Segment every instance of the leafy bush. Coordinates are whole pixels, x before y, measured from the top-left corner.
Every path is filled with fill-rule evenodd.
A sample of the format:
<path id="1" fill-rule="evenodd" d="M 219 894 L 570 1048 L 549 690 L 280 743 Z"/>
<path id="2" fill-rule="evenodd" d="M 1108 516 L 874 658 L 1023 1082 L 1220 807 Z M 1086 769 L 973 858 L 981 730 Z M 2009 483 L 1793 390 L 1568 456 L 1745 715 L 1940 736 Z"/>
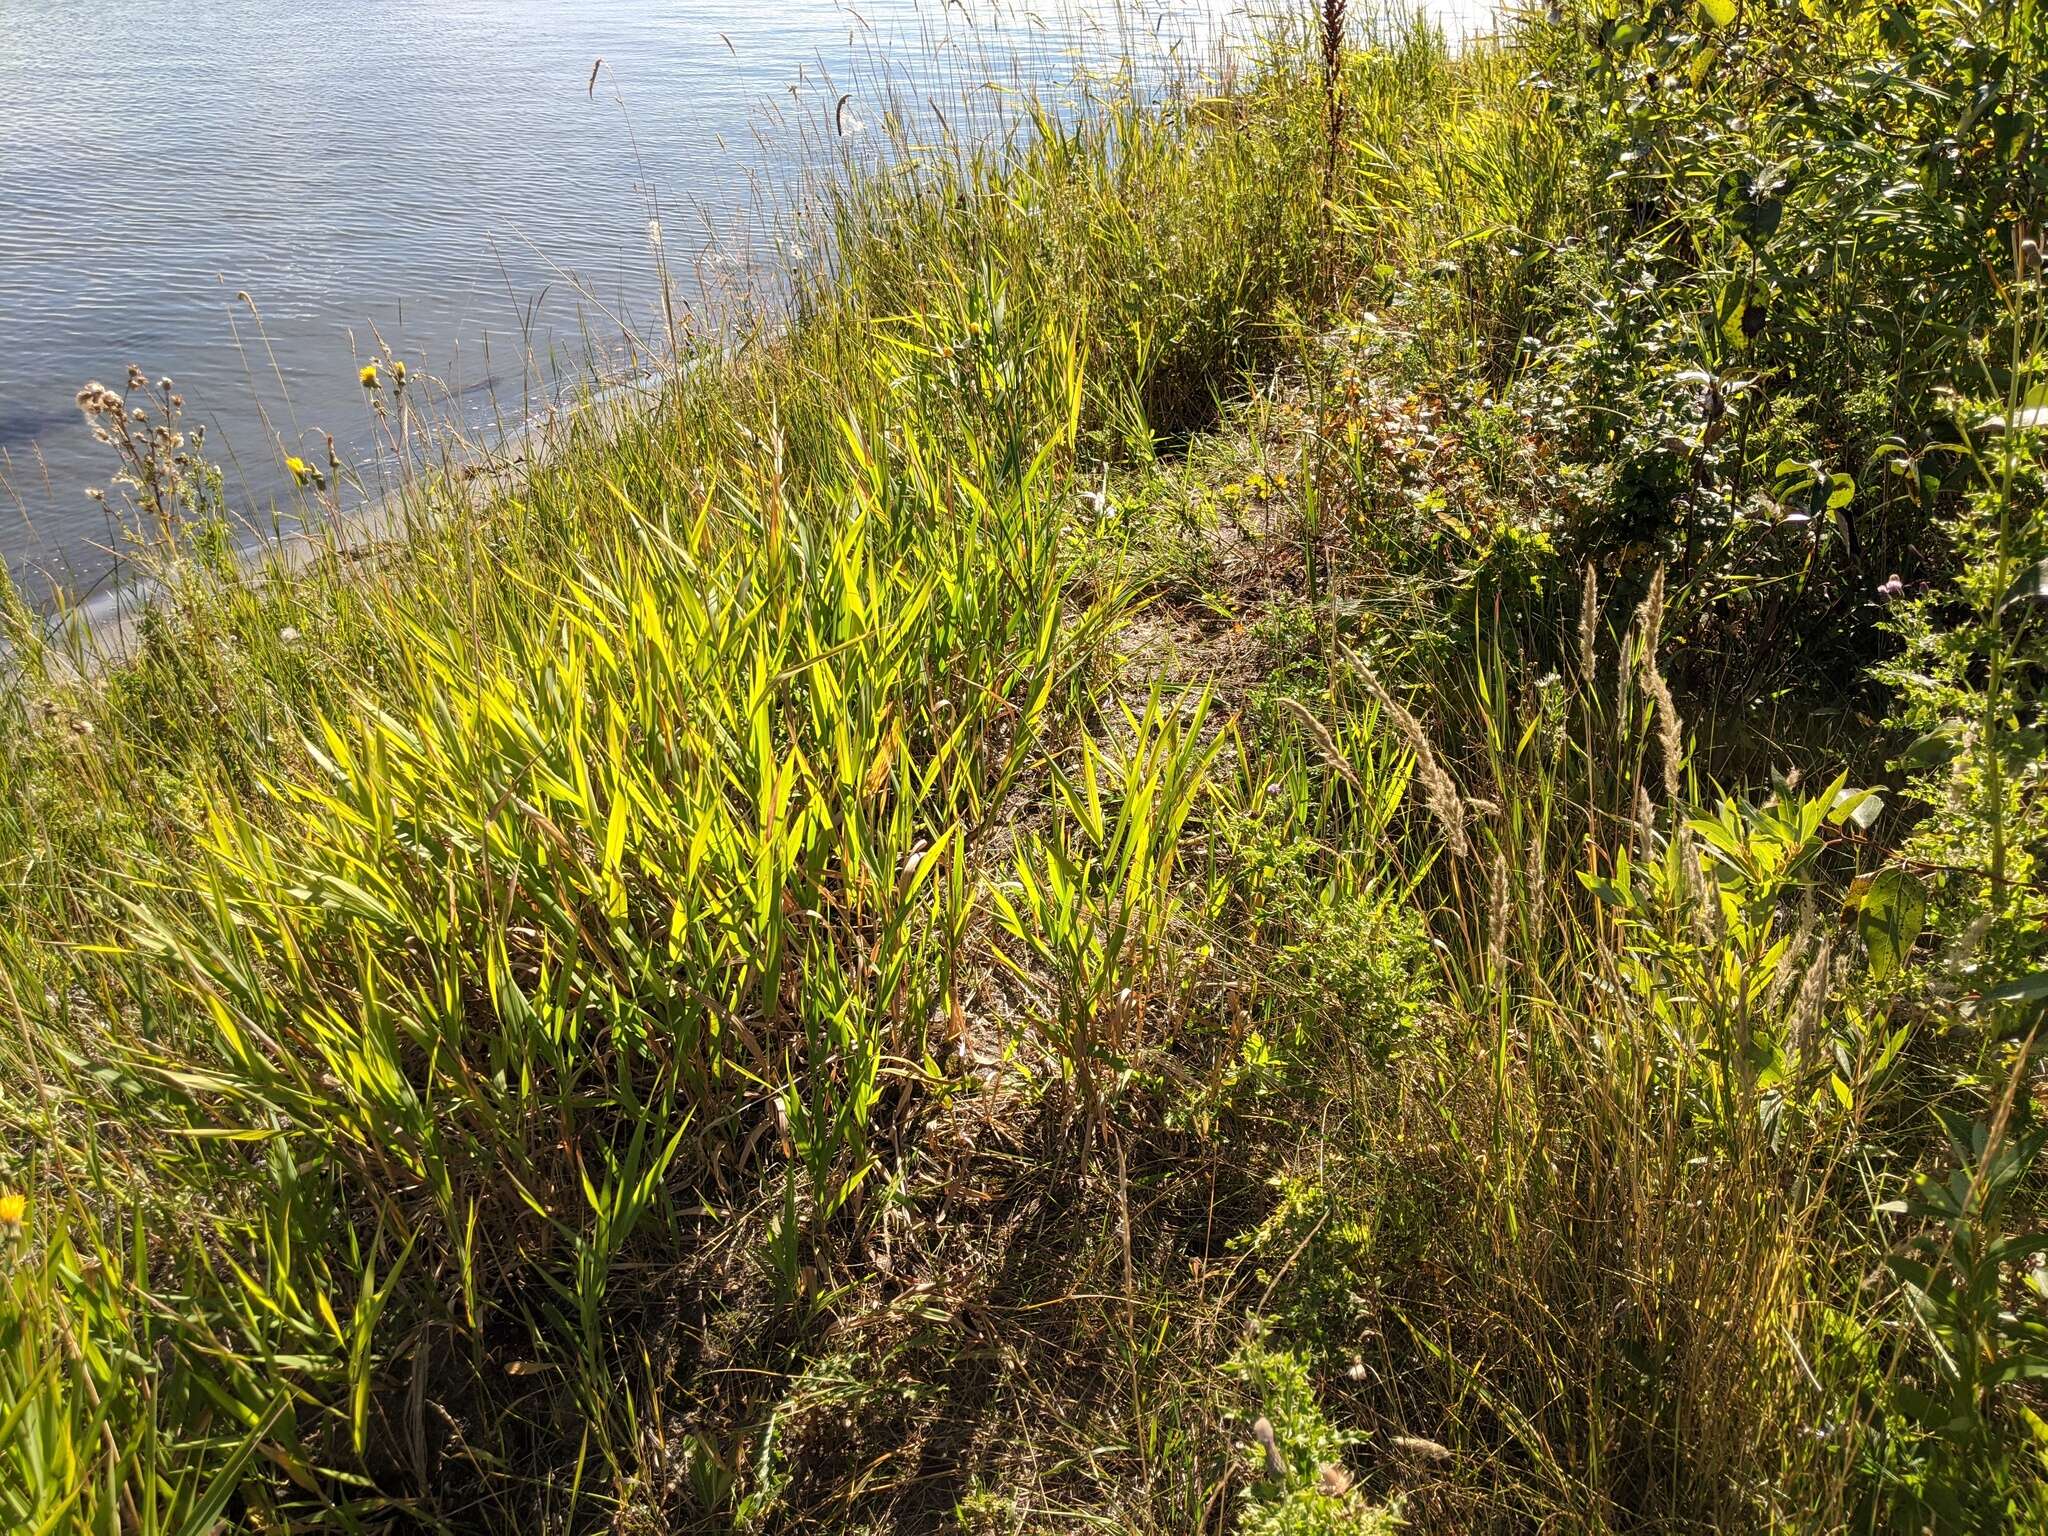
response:
<path id="1" fill-rule="evenodd" d="M 1606 498 L 1556 532 L 1568 565 L 1648 554 L 1668 562 L 1712 635 L 1760 657 L 1785 642 L 1837 682 L 1872 648 L 1876 589 L 1896 572 L 1912 582 L 1940 577 L 1952 561 L 1931 531 L 1969 489 L 1950 468 L 1955 435 L 1943 394 L 1964 377 L 2004 368 L 2005 305 L 1998 276 L 2048 209 L 2041 102 L 2048 101 L 2048 56 L 2034 8 L 1951 2 L 1921 7 L 1787 0 L 1632 2 L 1528 23 L 1532 88 L 1573 150 L 1570 196 L 1584 217 L 1503 238 L 1547 240 L 1530 326 L 1533 351 L 1500 350 L 1514 365 L 1513 398 L 1538 421 L 1555 422 L 1586 459 L 1612 462 Z"/>

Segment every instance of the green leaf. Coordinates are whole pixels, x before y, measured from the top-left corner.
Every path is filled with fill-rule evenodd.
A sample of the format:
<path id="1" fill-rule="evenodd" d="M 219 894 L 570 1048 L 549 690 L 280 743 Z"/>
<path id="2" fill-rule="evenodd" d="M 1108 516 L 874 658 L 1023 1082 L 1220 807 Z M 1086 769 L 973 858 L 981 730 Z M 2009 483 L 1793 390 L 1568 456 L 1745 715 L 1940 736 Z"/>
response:
<path id="1" fill-rule="evenodd" d="M 2023 572 L 2002 597 L 1999 611 L 2002 616 L 2015 607 L 2024 604 L 2048 604 L 2048 557 Z"/>
<path id="2" fill-rule="evenodd" d="M 1717 206 L 1722 216 L 1752 250 L 1757 249 L 1777 231 L 1784 213 L 1784 204 L 1774 180 L 1760 186 L 1755 177 L 1745 172 L 1731 171 L 1723 176 L 1717 189 Z"/>
<path id="3" fill-rule="evenodd" d="M 2034 1002 L 2048 1001 L 2048 972 L 2041 972 L 2029 976 L 2002 983 L 1985 990 L 1981 1000 L 1987 1003 Z"/>
<path id="4" fill-rule="evenodd" d="M 1954 726 L 1945 726 L 1916 738 L 1900 753 L 1893 766 L 1901 772 L 1920 771 L 1939 767 L 1953 760 L 1960 751 Z"/>
<path id="5" fill-rule="evenodd" d="M 1700 9 L 1703 16 L 1712 27 L 1721 28 L 1733 24 L 1738 14 L 1738 7 L 1734 0 L 1700 0 Z"/>
<path id="6" fill-rule="evenodd" d="M 2035 126 L 2032 114 L 2022 111 L 2006 110 L 1995 117 L 1991 125 L 1996 151 L 2003 160 L 2018 161 Z"/>
<path id="7" fill-rule="evenodd" d="M 1843 472 L 1837 472 L 1832 476 L 1830 493 L 1827 499 L 1826 506 L 1829 511 L 1836 511 L 1847 507 L 1854 499 L 1857 487 L 1853 477 Z"/>
<path id="8" fill-rule="evenodd" d="M 1886 869 L 1875 876 L 1862 897 L 1857 914 L 1857 928 L 1869 949 L 1871 974 L 1880 981 L 1903 970 L 1924 927 L 1927 901 L 1925 886 L 1914 876 L 1900 869 Z"/>
<path id="9" fill-rule="evenodd" d="M 1614 51 L 1625 56 L 1631 53 L 1648 34 L 1648 28 L 1638 21 L 1617 19 L 1609 22 L 1602 29 L 1604 43 Z"/>
<path id="10" fill-rule="evenodd" d="M 1918 34 L 1917 22 L 1911 10 L 1904 5 L 1887 7 L 1880 23 L 1880 34 L 1890 46 L 1900 49 L 1911 47 L 1917 40 Z"/>
<path id="11" fill-rule="evenodd" d="M 1625 910 L 1633 904 L 1630 898 L 1614 881 L 1580 870 L 1578 877 L 1589 892 L 1606 905 Z"/>
<path id="12" fill-rule="evenodd" d="M 1737 351 L 1745 350 L 1749 341 L 1749 335 L 1744 323 L 1748 305 L 1749 286 L 1746 278 L 1739 276 L 1730 279 L 1722 288 L 1716 307 L 1716 319 L 1721 335 L 1731 348 Z"/>

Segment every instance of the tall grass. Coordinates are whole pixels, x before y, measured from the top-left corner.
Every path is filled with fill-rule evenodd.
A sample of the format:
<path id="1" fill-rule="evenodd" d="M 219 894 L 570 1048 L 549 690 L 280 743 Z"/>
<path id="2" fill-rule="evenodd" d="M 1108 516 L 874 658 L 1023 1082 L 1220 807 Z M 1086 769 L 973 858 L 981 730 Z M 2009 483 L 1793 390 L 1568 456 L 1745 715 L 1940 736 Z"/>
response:
<path id="1" fill-rule="evenodd" d="M 1074 118 L 1028 115 L 1004 142 L 841 184 L 830 275 L 804 290 L 786 333 L 677 378 L 650 419 L 581 426 L 545 465 L 490 499 L 423 489 L 400 544 L 364 563 L 354 546 L 252 579 L 199 542 L 173 557 L 131 663 L 104 669 L 59 653 L 21 614 L 8 729 L 11 1175 L 29 1190 L 9 1327 L 10 1518 L 33 1528 L 204 1530 L 230 1502 L 250 1519 L 362 1522 L 403 1504 L 572 1522 L 625 1499 L 648 1452 L 648 1330 L 665 1307 L 663 1275 L 742 1207 L 758 1273 L 794 1340 L 845 1291 L 861 1235 L 902 1198 L 906 1138 L 929 1097 L 953 1093 L 981 883 L 1050 765 L 1077 749 L 1087 790 L 1068 796 L 1084 837 L 1110 838 L 1112 887 L 1146 904 L 1169 884 L 1177 829 L 1213 744 L 1155 708 L 1134 749 L 1089 744 L 1111 636 L 1129 601 L 1114 580 L 1077 588 L 1067 540 L 1087 465 L 1200 423 L 1274 347 L 1273 306 L 1305 277 L 1314 192 L 1268 174 L 1316 151 L 1295 120 L 1314 108 L 1276 71 L 1209 123 L 1111 98 Z M 1135 781 L 1163 730 L 1171 812 Z M 1094 1048 L 1055 1034 L 1099 1112 Z"/>
<path id="2" fill-rule="evenodd" d="M 1640 506 L 1643 466 L 1586 426 L 1663 378 L 1695 404 L 1688 507 L 1748 475 L 1748 443 L 1838 431 L 1696 313 L 1727 248 L 1675 236 L 1627 173 L 1602 182 L 1611 106 L 1646 90 L 1634 50 L 1735 47 L 1671 15 L 1557 18 L 1472 51 L 1327 7 L 1226 87 L 1023 114 L 1002 141 L 906 157 L 832 184 L 830 262 L 798 278 L 787 324 L 679 374 L 645 416 L 580 415 L 545 460 L 485 493 L 429 481 L 397 538 L 254 576 L 189 529 L 120 665 L 65 654 L 18 605 L 0 741 L 4 1125 L 0 1342 L 0 1505 L 21 1529 L 978 1530 L 1989 1529 L 2039 1520 L 2038 1066 L 2029 747 L 2039 525 L 2037 256 L 2014 265 L 1994 399 L 1951 412 L 1978 482 L 1928 487 L 1924 535 L 1997 554 L 1956 628 L 1932 557 L 1898 616 L 1919 765 L 1894 776 L 1859 737 L 1707 752 L 1747 717 L 1711 680 L 1780 659 L 1712 609 L 1768 584 L 1782 554 Z M 1673 323 L 1632 330 L 1652 300 L 1586 259 L 1571 200 L 1652 223 Z M 1820 626 L 1847 578 L 1815 543 L 1798 613 Z M 1555 393 L 1606 354 L 1627 365 L 1577 406 Z M 1658 117 L 1660 164 L 1719 164 Z"/>

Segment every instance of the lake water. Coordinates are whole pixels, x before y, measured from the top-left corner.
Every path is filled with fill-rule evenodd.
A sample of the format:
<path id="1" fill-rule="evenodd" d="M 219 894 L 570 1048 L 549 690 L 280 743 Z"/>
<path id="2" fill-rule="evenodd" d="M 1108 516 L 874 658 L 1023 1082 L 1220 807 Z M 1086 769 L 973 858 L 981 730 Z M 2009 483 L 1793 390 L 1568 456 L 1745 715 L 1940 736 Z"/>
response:
<path id="1" fill-rule="evenodd" d="M 76 595 L 108 581 L 121 540 L 106 511 L 85 494 L 114 468 L 73 404 L 88 379 L 119 386 L 131 365 L 174 380 L 251 531 L 296 520 L 284 457 L 324 463 L 330 432 L 344 461 L 371 459 L 375 424 L 356 369 L 385 345 L 407 362 L 415 393 L 471 426 L 517 425 L 602 363 L 630 367 L 622 337 L 648 327 L 658 286 L 649 223 L 658 218 L 665 261 L 685 303 L 703 304 L 783 260 L 773 239 L 808 144 L 842 148 L 841 129 L 880 122 L 887 95 L 940 108 L 1073 81 L 1078 70 L 1170 50 L 1211 59 L 1220 33 L 1249 29 L 1237 0 L 1045 0 L 1035 15 L 1010 0 L 772 0 L 120 0 L 0 0 L 0 557 L 34 588 L 56 579 Z"/>

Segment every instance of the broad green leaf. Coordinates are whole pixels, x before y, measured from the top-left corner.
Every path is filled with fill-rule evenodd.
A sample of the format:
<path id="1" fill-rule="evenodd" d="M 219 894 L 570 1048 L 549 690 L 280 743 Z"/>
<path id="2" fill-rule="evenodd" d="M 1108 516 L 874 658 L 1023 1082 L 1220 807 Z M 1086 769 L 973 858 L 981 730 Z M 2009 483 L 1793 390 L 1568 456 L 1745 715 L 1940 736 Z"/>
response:
<path id="1" fill-rule="evenodd" d="M 1603 27 L 1603 36 L 1609 47 L 1619 54 L 1626 55 L 1632 52 L 1648 34 L 1648 30 L 1642 23 L 1632 20 L 1616 20 Z"/>
<path id="2" fill-rule="evenodd" d="M 1717 206 L 1722 216 L 1753 251 L 1760 248 L 1777 230 L 1783 218 L 1784 203 L 1774 190 L 1775 180 L 1760 185 L 1755 177 L 1746 172 L 1732 171 L 1722 176 L 1717 193 Z"/>
<path id="3" fill-rule="evenodd" d="M 2048 970 L 2003 983 L 1987 989 L 1982 993 L 1982 1001 L 1989 1003 L 2030 1002 L 2048 1001 Z"/>
<path id="4" fill-rule="evenodd" d="M 1854 790 L 1843 788 L 1834 795 L 1828 807 L 1827 818 L 1834 825 L 1848 824 L 1866 832 L 1884 811 L 1885 803 L 1882 795 L 1872 790 Z"/>
<path id="5" fill-rule="evenodd" d="M 1924 885 L 1914 876 L 1900 869 L 1887 869 L 1873 877 L 1858 906 L 1857 927 L 1869 950 L 1871 974 L 1882 981 L 1906 967 L 1912 949 L 1924 927 L 1927 900 Z"/>
<path id="6" fill-rule="evenodd" d="M 1944 727 L 1918 737 L 1901 752 L 1893 766 L 1898 770 L 1906 772 L 1919 771 L 1939 767 L 1953 760 L 1960 750 L 1952 727 Z"/>
<path id="7" fill-rule="evenodd" d="M 1737 351 L 1745 350 L 1750 338 L 1743 322 L 1748 309 L 1749 286 L 1745 278 L 1738 276 L 1729 280 L 1722 289 L 1716 307 L 1716 318 L 1721 335 L 1730 347 Z"/>
<path id="8" fill-rule="evenodd" d="M 1736 20 L 1738 8 L 1734 0 L 1700 0 L 1700 11 L 1709 24 L 1717 28 L 1729 26 Z"/>
<path id="9" fill-rule="evenodd" d="M 2023 572 L 2002 597 L 2000 607 L 2001 616 L 2023 604 L 2048 604 L 2048 558 L 2044 558 L 2036 565 Z"/>

